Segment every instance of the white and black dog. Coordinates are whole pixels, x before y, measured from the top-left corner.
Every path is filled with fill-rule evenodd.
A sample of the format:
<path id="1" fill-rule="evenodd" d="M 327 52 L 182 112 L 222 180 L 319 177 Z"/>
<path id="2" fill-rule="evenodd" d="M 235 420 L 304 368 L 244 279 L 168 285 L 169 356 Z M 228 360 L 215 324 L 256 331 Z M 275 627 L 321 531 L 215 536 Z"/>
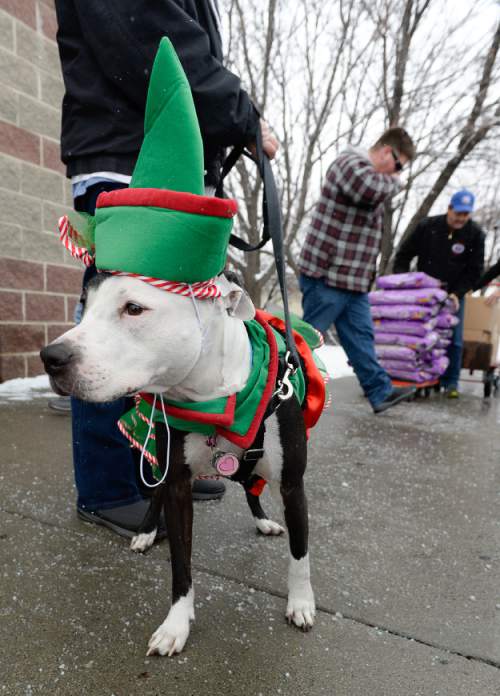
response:
<path id="1" fill-rule="evenodd" d="M 42 349 L 41 356 L 55 392 L 94 402 L 104 402 L 140 392 L 160 393 L 173 400 L 200 401 L 231 395 L 241 390 L 247 381 L 251 365 L 251 353 L 247 334 L 243 321 L 253 318 L 255 311 L 250 299 L 238 285 L 221 274 L 216 280 L 222 291 L 220 298 L 199 300 L 166 292 L 133 277 L 103 274 L 89 283 L 82 322 Z M 160 512 L 163 505 L 170 545 L 172 569 L 172 604 L 166 618 L 149 640 L 148 654 L 172 655 L 181 652 L 189 635 L 190 621 L 194 619 L 194 597 L 191 572 L 192 512 L 191 479 L 201 474 L 213 474 L 212 454 L 204 435 L 187 433 L 171 428 L 169 469 L 166 481 L 156 489 L 151 506 L 140 533 L 132 540 L 131 549 L 143 551 L 153 544 Z M 306 461 L 306 434 L 301 408 L 296 397 L 284 401 L 266 421 L 262 456 L 256 464 L 253 473 L 280 487 L 290 547 L 287 620 L 307 631 L 314 623 L 315 605 L 310 581 L 307 504 L 303 484 Z M 259 531 L 267 536 L 284 532 L 280 525 L 266 518 L 257 496 L 243 482 L 248 503 Z M 166 425 L 156 423 L 156 444 L 158 461 L 165 462 L 167 446 Z M 219 437 L 217 447 L 241 456 L 241 449 Z"/>

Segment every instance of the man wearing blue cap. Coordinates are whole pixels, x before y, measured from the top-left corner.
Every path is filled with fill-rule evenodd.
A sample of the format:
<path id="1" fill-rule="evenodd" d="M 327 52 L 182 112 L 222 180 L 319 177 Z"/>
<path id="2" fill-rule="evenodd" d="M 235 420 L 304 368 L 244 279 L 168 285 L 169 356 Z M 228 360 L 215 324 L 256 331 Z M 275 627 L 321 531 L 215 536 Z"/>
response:
<path id="1" fill-rule="evenodd" d="M 412 258 L 417 257 L 417 269 L 442 281 L 450 295 L 456 302 L 459 321 L 453 332 L 452 341 L 448 349 L 449 367 L 439 381 L 450 398 L 458 398 L 458 384 L 462 358 L 463 336 L 464 296 L 467 292 L 475 288 L 483 271 L 484 261 L 484 234 L 481 228 L 470 219 L 474 206 L 475 198 L 472 192 L 462 188 L 451 197 L 447 214 L 424 218 L 401 246 L 396 255 L 394 263 L 394 273 L 408 272 Z"/>

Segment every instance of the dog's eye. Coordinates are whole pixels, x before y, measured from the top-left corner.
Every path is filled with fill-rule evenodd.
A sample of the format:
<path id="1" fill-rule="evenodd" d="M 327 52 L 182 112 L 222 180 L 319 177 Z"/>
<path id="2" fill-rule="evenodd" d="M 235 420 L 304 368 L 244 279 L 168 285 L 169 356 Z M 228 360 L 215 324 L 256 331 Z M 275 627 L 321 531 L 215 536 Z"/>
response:
<path id="1" fill-rule="evenodd" d="M 135 303 L 131 302 L 130 302 L 125 305 L 125 311 L 128 315 L 132 316 L 136 316 L 140 315 L 144 311 L 143 307 Z"/>

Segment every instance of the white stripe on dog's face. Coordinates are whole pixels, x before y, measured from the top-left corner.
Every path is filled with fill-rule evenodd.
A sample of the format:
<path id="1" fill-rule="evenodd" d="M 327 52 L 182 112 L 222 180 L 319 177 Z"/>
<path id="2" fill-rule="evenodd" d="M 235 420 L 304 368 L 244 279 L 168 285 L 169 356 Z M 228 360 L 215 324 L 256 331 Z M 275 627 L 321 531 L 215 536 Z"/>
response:
<path id="1" fill-rule="evenodd" d="M 64 342 L 76 355 L 65 371 L 52 378 L 59 390 L 85 400 L 103 402 L 142 390 L 153 384 L 165 389 L 182 382 L 196 364 L 201 352 L 201 328 L 191 299 L 159 290 L 137 279 L 129 277 L 108 277 L 95 286 L 89 285 L 87 302 L 82 322 L 55 341 Z M 198 301 L 198 311 L 202 320 L 212 300 Z"/>

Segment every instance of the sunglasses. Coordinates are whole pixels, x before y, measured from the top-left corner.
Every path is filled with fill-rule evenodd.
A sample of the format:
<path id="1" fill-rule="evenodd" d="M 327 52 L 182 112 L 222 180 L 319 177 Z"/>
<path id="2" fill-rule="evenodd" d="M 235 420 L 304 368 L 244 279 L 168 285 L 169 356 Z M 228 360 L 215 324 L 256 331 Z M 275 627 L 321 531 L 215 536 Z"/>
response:
<path id="1" fill-rule="evenodd" d="M 391 149 L 391 153 L 394 160 L 396 173 L 397 172 L 399 172 L 403 169 L 403 165 L 399 159 L 398 155 L 397 154 L 394 149 Z"/>

